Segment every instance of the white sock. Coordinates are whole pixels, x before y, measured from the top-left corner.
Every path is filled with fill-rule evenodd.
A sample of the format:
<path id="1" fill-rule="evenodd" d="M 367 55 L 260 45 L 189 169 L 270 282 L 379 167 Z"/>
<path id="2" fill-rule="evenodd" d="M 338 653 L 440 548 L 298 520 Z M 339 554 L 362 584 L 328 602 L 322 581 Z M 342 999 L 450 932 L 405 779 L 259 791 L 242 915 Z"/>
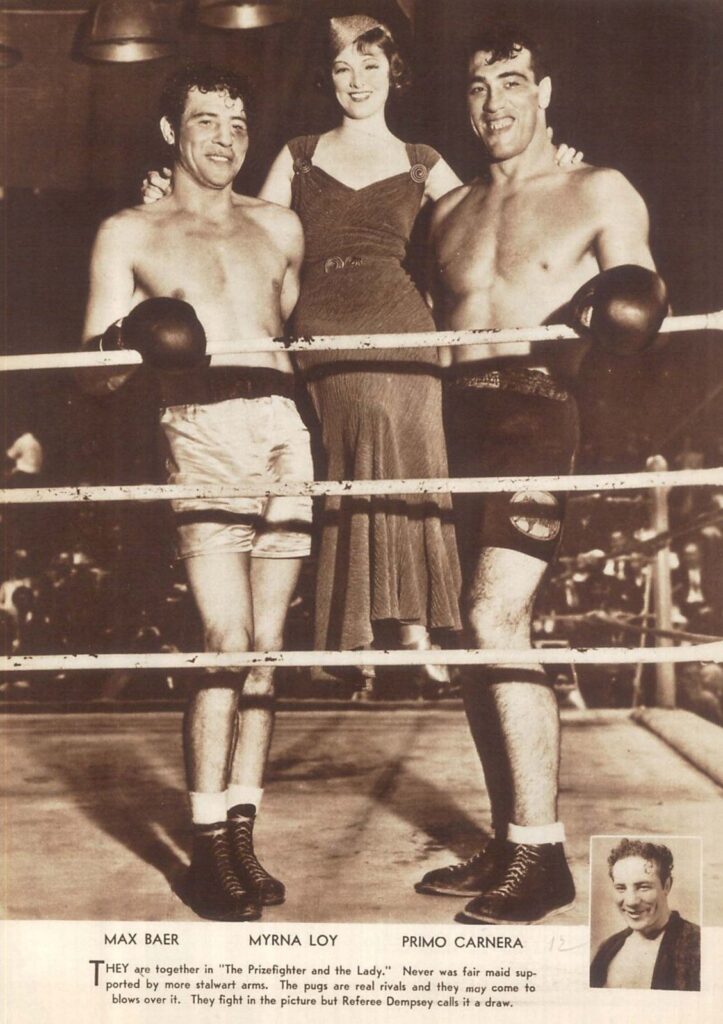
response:
<path id="1" fill-rule="evenodd" d="M 232 808 L 239 805 L 253 805 L 258 814 L 263 792 L 263 788 L 234 784 L 230 784 L 226 792 L 226 808 L 230 810 Z"/>
<path id="2" fill-rule="evenodd" d="M 565 834 L 563 822 L 555 822 L 549 824 L 537 826 L 522 826 L 510 823 L 507 830 L 507 837 L 508 841 L 519 844 L 534 845 L 561 843 L 565 842 Z"/>
<path id="3" fill-rule="evenodd" d="M 227 795 L 225 791 L 210 793 L 188 792 L 191 809 L 191 815 L 193 823 L 199 825 L 208 825 L 226 821 Z"/>

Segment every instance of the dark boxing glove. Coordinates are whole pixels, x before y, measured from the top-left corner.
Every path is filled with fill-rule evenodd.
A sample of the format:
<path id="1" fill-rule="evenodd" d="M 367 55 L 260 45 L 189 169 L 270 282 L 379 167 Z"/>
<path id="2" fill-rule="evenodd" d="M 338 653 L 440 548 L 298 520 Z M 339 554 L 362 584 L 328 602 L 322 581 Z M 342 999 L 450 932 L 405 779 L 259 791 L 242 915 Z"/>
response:
<path id="1" fill-rule="evenodd" d="M 121 331 L 123 345 L 140 351 L 144 361 L 155 369 L 168 371 L 192 369 L 204 363 L 206 348 L 206 338 L 204 329 L 191 305 L 182 300 L 169 297 L 154 297 L 144 301 L 132 309 L 122 322 Z"/>
<path id="2" fill-rule="evenodd" d="M 583 336 L 588 335 L 619 355 L 630 355 L 642 352 L 652 344 L 668 311 L 668 296 L 665 284 L 658 274 L 639 265 L 627 264 L 604 270 L 581 287 L 570 302 L 568 323 Z"/>
<path id="3" fill-rule="evenodd" d="M 204 329 L 191 305 L 183 300 L 170 297 L 154 297 L 144 301 L 132 309 L 126 317 L 109 326 L 91 345 L 103 351 L 122 349 L 135 349 L 141 353 L 144 363 L 157 370 L 170 371 L 192 370 L 205 362 L 206 338 Z"/>

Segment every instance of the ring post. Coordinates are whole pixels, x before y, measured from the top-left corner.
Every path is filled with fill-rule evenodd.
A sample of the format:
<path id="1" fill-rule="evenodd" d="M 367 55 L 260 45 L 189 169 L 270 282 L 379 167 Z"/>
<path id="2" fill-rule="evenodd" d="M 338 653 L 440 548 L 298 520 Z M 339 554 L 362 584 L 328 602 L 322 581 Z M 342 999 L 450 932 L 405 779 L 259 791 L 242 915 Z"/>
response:
<path id="1" fill-rule="evenodd" d="M 668 631 L 672 629 L 672 593 L 670 559 L 670 549 L 667 545 L 658 549 L 652 569 L 656 628 Z M 676 688 L 675 667 L 673 663 L 656 664 L 656 686 L 655 703 L 658 708 L 676 708 L 675 692 Z M 650 492 L 651 526 L 655 534 L 669 531 L 668 496 L 669 487 L 654 487 Z M 665 471 L 669 468 L 666 459 L 660 454 L 647 459 L 646 468 L 652 471 Z M 672 638 L 658 635 L 656 639 L 656 647 L 672 647 Z"/>

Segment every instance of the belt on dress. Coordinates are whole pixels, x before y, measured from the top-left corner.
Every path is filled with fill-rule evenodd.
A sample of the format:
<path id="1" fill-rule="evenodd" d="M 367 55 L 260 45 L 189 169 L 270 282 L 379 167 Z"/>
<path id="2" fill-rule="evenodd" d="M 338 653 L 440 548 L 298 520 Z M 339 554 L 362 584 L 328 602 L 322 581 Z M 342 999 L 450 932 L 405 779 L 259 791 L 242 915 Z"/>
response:
<path id="1" fill-rule="evenodd" d="M 466 370 L 458 364 L 448 379 L 448 385 L 457 390 L 478 389 L 503 390 L 525 395 L 537 396 L 559 401 L 566 401 L 570 396 L 569 392 L 546 374 L 538 370 L 516 369 L 492 370 L 482 373 Z"/>
<path id="2" fill-rule="evenodd" d="M 293 374 L 268 367 L 245 366 L 241 367 L 205 367 L 200 369 L 171 374 L 159 374 L 162 406 L 215 404 L 220 402 L 237 399 L 257 399 L 276 395 L 295 400 L 295 382 Z"/>
<path id="3" fill-rule="evenodd" d="M 400 260 L 393 256 L 345 255 L 335 255 L 307 257 L 305 261 L 307 265 L 315 264 L 321 266 L 325 274 L 330 274 L 342 271 L 356 270 L 362 266 L 379 263 L 392 263 L 400 266 Z"/>

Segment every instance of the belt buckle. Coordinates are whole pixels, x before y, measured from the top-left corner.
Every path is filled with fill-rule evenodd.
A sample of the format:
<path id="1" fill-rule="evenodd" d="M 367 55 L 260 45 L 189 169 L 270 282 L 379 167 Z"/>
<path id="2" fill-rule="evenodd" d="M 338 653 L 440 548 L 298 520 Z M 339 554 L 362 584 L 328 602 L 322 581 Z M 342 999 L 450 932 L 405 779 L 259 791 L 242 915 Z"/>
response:
<path id="1" fill-rule="evenodd" d="M 354 255 L 345 257 L 335 256 L 328 257 L 324 262 L 324 271 L 326 274 L 347 269 L 355 269 L 361 266 L 364 261 L 364 257 Z"/>

